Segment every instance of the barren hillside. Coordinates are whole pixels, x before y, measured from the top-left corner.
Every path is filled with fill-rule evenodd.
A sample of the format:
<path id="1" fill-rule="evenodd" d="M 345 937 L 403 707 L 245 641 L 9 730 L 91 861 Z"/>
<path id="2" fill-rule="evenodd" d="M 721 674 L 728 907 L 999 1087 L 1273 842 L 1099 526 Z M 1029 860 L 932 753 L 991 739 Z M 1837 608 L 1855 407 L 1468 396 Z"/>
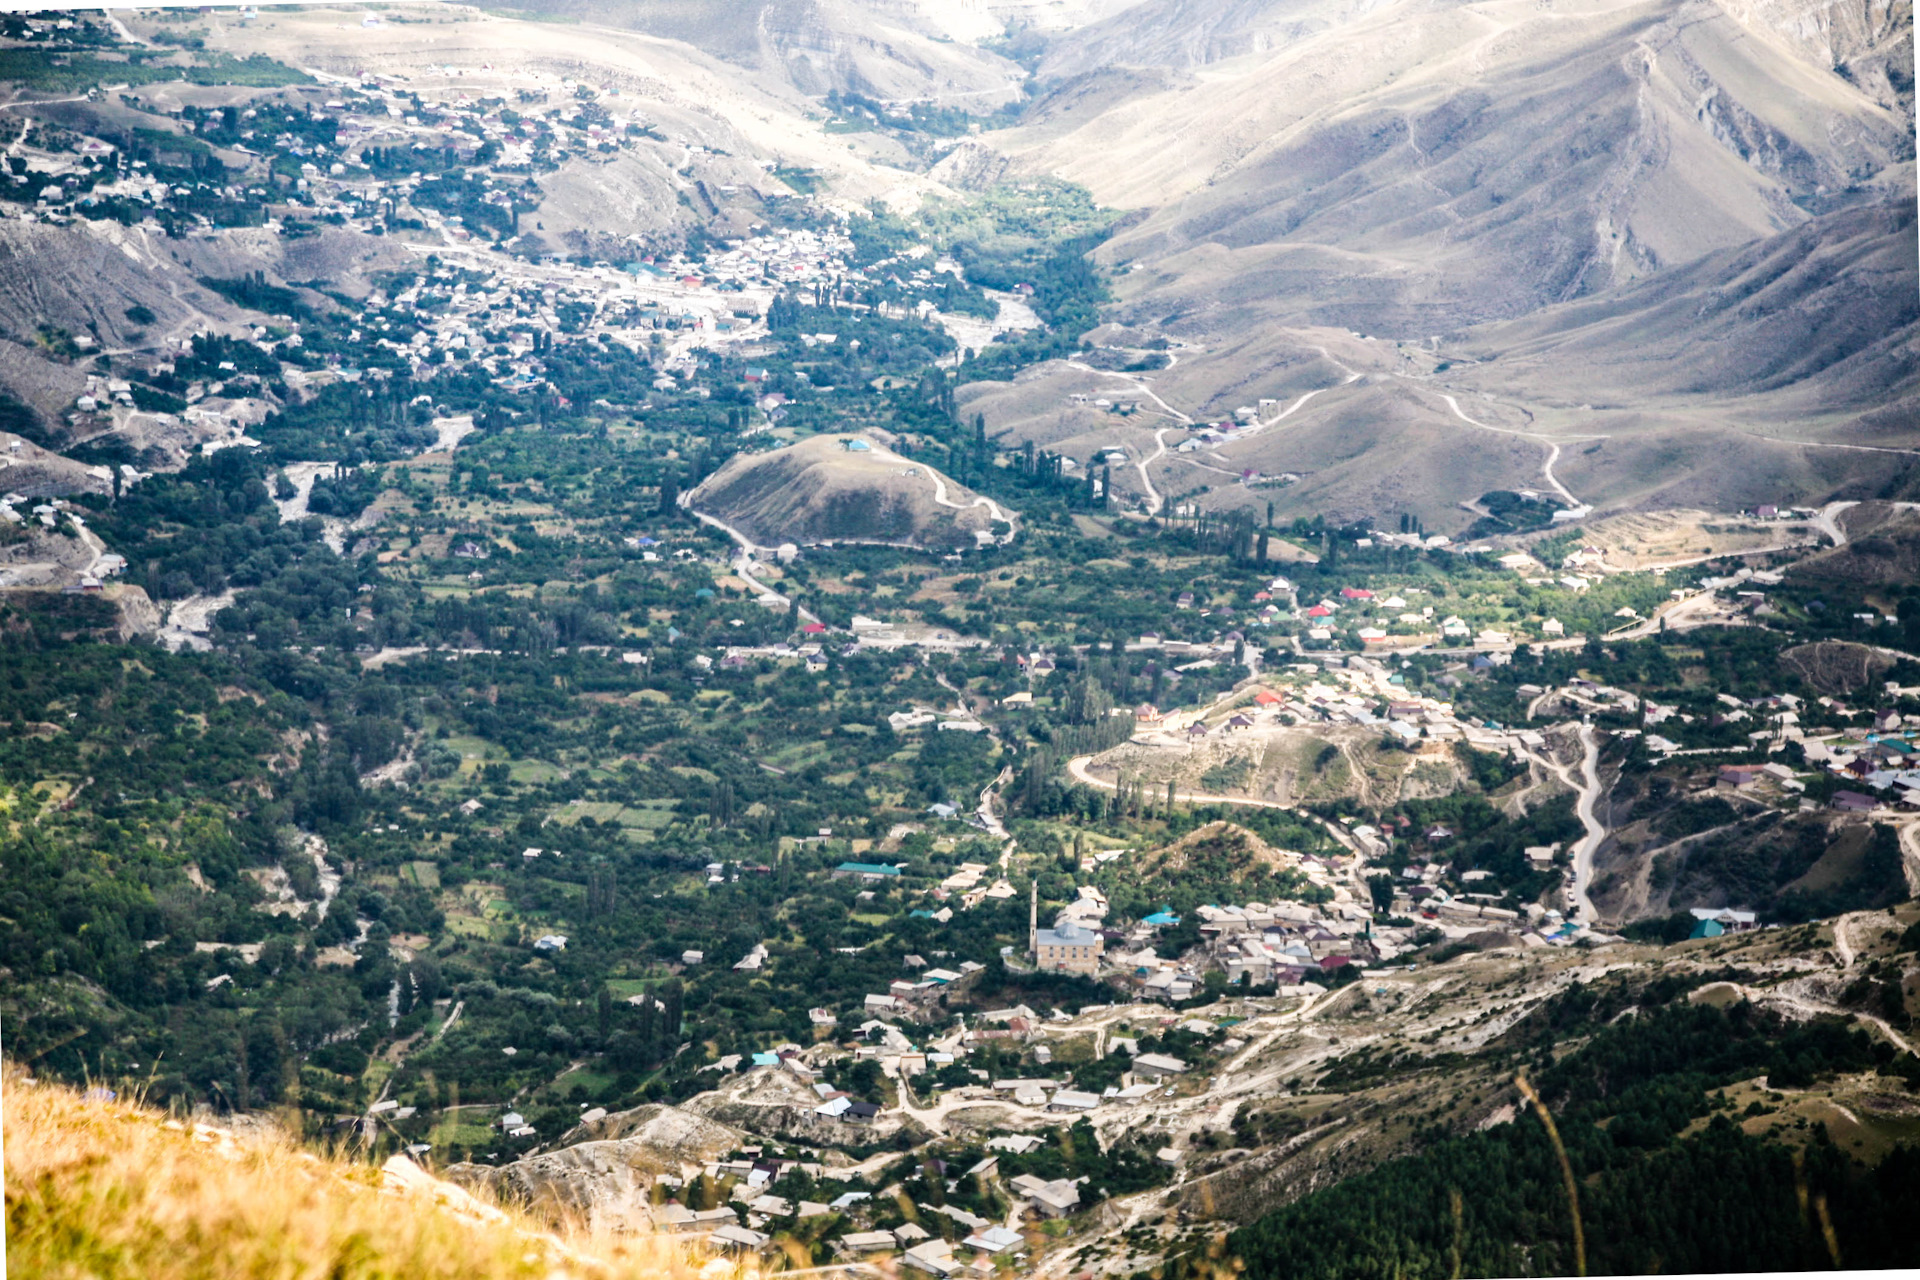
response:
<path id="1" fill-rule="evenodd" d="M 1152 385 L 1173 408 L 1204 421 L 1260 398 L 1324 392 L 1287 425 L 1209 459 L 1221 471 L 1299 472 L 1307 484 L 1255 498 L 1173 456 L 1149 472 L 1174 494 L 1212 485 L 1203 501 L 1360 515 L 1408 508 L 1442 528 L 1454 503 L 1540 467 L 1556 442 L 1566 456 L 1557 475 L 1583 501 L 1611 509 L 1845 497 L 1912 467 L 1915 322 L 1920 276 L 1911 224 L 1913 134 L 1901 64 L 1911 12 L 1754 4 L 1485 6 L 1149 0 L 1051 40 L 1039 70 L 1046 91 L 1019 129 L 989 138 L 1020 169 L 1084 181 L 1102 201 L 1140 212 L 1100 253 L 1118 269 L 1114 315 L 1137 342 L 1154 335 L 1191 344 Z M 1097 440 L 1032 394 L 1013 388 L 982 408 L 1014 433 L 1072 451 Z M 1475 432 L 1439 397 L 1472 392 L 1471 418 L 1534 438 Z M 1894 448 L 1894 456 L 1828 450 L 1830 443 Z M 1343 475 L 1346 455 L 1394 462 Z M 1312 369 L 1331 348 L 1342 367 Z"/>
<path id="2" fill-rule="evenodd" d="M 964 547 L 992 534 L 992 526 L 1007 514 L 991 502 L 943 476 L 925 464 L 910 461 L 876 443 L 854 436 L 815 436 L 774 452 L 739 455 L 698 487 L 688 498 L 692 510 L 722 520 L 755 542 L 770 546 L 785 542 L 870 541 L 933 547 Z"/>
<path id="3" fill-rule="evenodd" d="M 694 5 L 645 0 L 538 0 L 529 11 L 629 29 L 681 41 L 754 72 L 776 76 L 804 95 L 818 96 L 835 89 L 886 99 L 964 100 L 973 110 L 989 109 L 1017 95 L 1022 73 L 1015 64 L 973 43 L 1001 33 L 1002 25 L 977 1 L 938 4 L 920 0 L 726 0 L 722 3 Z"/>
<path id="4" fill-rule="evenodd" d="M 1214 245 L 1233 254 L 1234 272 L 1186 271 L 1128 292 L 1128 300 L 1162 310 L 1256 308 L 1267 320 L 1316 321 L 1416 338 L 1593 292 L 1796 226 L 1821 209 L 1862 199 L 1880 177 L 1902 181 L 1912 151 L 1909 121 L 1833 72 L 1706 3 L 1681 7 L 1605 5 L 1419 9 L 1398 5 L 1309 8 L 1272 48 L 1229 58 L 1120 103 L 1080 108 L 1072 81 L 1038 111 L 1039 121 L 1003 143 L 1027 164 L 1086 182 L 1103 201 L 1152 212 L 1110 247 L 1114 259 L 1174 268 L 1191 249 Z M 1154 44 L 1150 26 L 1129 50 L 1098 43 L 1087 75 L 1100 79 L 1109 65 L 1175 67 L 1188 59 Z M 1096 27 L 1056 43 L 1052 56 L 1063 69 Z M 1139 37 L 1139 7 L 1105 25 Z"/>

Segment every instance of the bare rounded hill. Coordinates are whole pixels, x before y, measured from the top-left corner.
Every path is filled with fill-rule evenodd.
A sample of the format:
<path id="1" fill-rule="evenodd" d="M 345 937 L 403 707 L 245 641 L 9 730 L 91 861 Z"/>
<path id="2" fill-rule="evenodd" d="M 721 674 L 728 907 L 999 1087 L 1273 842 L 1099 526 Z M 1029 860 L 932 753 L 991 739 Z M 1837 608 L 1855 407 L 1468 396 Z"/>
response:
<path id="1" fill-rule="evenodd" d="M 822 434 L 774 451 L 738 455 L 692 491 L 687 504 L 697 513 L 719 520 L 758 545 L 805 544 L 835 541 L 875 542 L 945 550 L 973 546 L 1010 533 L 1015 515 L 927 465 L 905 457 L 867 436 Z"/>

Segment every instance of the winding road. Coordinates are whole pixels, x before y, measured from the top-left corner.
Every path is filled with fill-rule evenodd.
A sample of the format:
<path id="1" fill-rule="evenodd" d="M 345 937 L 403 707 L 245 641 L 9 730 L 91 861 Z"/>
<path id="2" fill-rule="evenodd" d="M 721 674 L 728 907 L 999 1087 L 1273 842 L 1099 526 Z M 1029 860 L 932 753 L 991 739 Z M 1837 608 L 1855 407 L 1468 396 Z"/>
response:
<path id="1" fill-rule="evenodd" d="M 74 527 L 82 544 L 90 553 L 92 558 L 83 573 L 94 577 L 98 580 L 108 576 L 108 571 L 103 569 L 101 562 L 110 552 L 106 544 L 87 525 L 84 518 L 69 513 L 69 521 Z"/>
<path id="2" fill-rule="evenodd" d="M 1007 524 L 1010 531 L 995 538 L 999 545 L 1011 544 L 1017 532 L 1018 513 L 1003 507 L 989 497 L 978 495 L 969 503 L 954 501 L 949 494 L 946 480 L 931 466 L 900 455 L 874 442 L 869 442 L 870 454 L 879 461 L 899 464 L 904 470 L 923 472 L 934 486 L 933 500 L 936 504 L 954 510 L 985 509 L 993 520 Z M 755 553 L 774 549 L 755 544 L 737 529 L 719 518 L 697 510 L 692 505 L 693 490 L 680 495 L 677 504 L 702 523 L 723 532 L 740 546 L 743 554 L 734 558 L 734 571 L 752 586 L 756 593 L 786 603 L 787 597 L 756 580 L 741 568 L 743 560 L 751 560 Z M 913 544 L 886 542 L 878 545 L 909 546 Z M 819 620 L 807 614 L 809 622 Z"/>
<path id="3" fill-rule="evenodd" d="M 1145 1135 L 1154 1124 L 1152 1141 L 1188 1152 L 1195 1151 L 1194 1139 L 1200 1132 L 1230 1130 L 1235 1113 L 1244 1103 L 1273 1096 L 1285 1071 L 1299 1065 L 1276 1063 L 1263 1070 L 1250 1071 L 1246 1068 L 1289 1032 L 1299 1032 L 1321 1007 L 1341 993 L 1323 992 L 1311 995 L 1287 1012 L 1260 1015 L 1238 1029 L 1243 1035 L 1260 1025 L 1261 1034 L 1220 1067 L 1209 1088 L 1200 1094 L 1152 1100 L 1150 1118 L 1142 1123 L 1141 1108 L 1104 1108 L 1092 1120 L 1107 1142 L 1126 1131 Z M 1244 1169 L 1230 1164 L 1193 1180 L 1182 1178 L 1164 1186 L 1110 1200 L 1102 1210 L 1104 1229 L 1042 1259 L 1034 1274 L 1041 1277 L 1059 1277 L 1082 1273 L 1081 1251 L 1139 1224 L 1146 1215 L 1161 1210 L 1198 1181 L 1245 1174 Z"/>
<path id="4" fill-rule="evenodd" d="M 688 502 L 689 495 L 682 494 L 680 504 L 701 523 L 721 531 L 738 544 L 740 550 L 730 561 L 730 569 L 759 599 L 781 605 L 793 604 L 791 598 L 759 580 L 751 571 L 756 565 L 755 552 L 768 549 L 759 547 L 734 527 L 717 518 L 692 509 Z M 808 623 L 816 623 L 821 620 L 803 607 L 798 607 L 798 614 L 801 620 Z"/>
<path id="5" fill-rule="evenodd" d="M 1844 546 L 1848 539 L 1837 518 L 1849 508 L 1859 505 L 1858 501 L 1836 501 L 1826 505 L 1813 517 L 1813 523 L 1829 536 L 1835 547 Z"/>
<path id="6" fill-rule="evenodd" d="M 948 498 L 946 482 L 934 469 L 924 463 L 914 463 L 906 459 L 899 460 L 925 472 L 934 485 L 934 500 L 938 505 L 957 510 L 967 510 L 984 507 L 995 521 L 1006 523 L 1012 527 L 1018 515 L 1001 507 L 990 498 L 978 494 L 971 503 L 959 503 Z M 997 537 L 996 541 L 1003 545 L 1011 542 L 1015 532 L 1010 528 L 1008 533 Z M 883 453 L 882 457 L 897 458 L 898 455 Z"/>
<path id="7" fill-rule="evenodd" d="M 1107 370 L 1098 370 L 1083 362 L 1069 360 L 1064 363 L 1078 371 L 1122 379 L 1185 427 L 1194 426 L 1194 419 L 1169 404 L 1135 375 Z M 1158 515 L 1166 501 L 1152 484 L 1148 468 L 1167 455 L 1166 435 L 1174 426 L 1155 430 L 1155 448 L 1152 455 L 1134 461 L 1145 494 L 1149 516 Z M 1235 434 L 1236 441 L 1250 437 L 1291 417 L 1315 397 L 1335 388 L 1318 388 L 1304 393 L 1273 418 L 1257 422 Z M 1341 385 L 1349 384 L 1364 376 L 1335 359 L 1321 346 L 1319 352 L 1348 375 Z M 1177 354 L 1169 352 L 1169 369 L 1178 360 Z M 1223 472 L 1237 477 L 1240 472 Z"/>
<path id="8" fill-rule="evenodd" d="M 976 814 L 986 832 L 1004 841 L 998 862 L 1003 876 L 1009 867 L 1011 856 L 1017 844 L 998 817 L 993 806 L 996 790 L 1010 782 L 1014 776 L 1012 766 L 1008 764 L 980 793 Z"/>
<path id="9" fill-rule="evenodd" d="M 1341 370 L 1346 376 L 1343 381 L 1342 385 L 1347 385 L 1360 380 L 1363 376 L 1362 372 L 1354 369 L 1333 355 L 1325 345 L 1315 345 L 1312 349 L 1316 351 L 1325 359 Z"/>
<path id="10" fill-rule="evenodd" d="M 1248 438 L 1279 424 L 1296 413 L 1315 397 L 1334 388 L 1319 388 L 1304 393 L 1273 418 L 1260 421 L 1235 433 L 1233 438 L 1235 442 Z M 1353 372 L 1346 382 L 1350 382 L 1362 375 Z"/>
<path id="11" fill-rule="evenodd" d="M 1542 465 L 1542 474 L 1548 485 L 1573 507 L 1585 506 L 1555 476 L 1553 469 L 1561 457 L 1560 443 L 1537 433 L 1493 426 L 1473 418 L 1464 412 L 1453 395 L 1440 392 L 1440 398 L 1445 401 L 1455 416 L 1468 424 L 1487 430 L 1535 440 L 1548 446 L 1548 455 Z M 1604 435 L 1573 437 L 1573 439 L 1606 439 Z"/>
<path id="12" fill-rule="evenodd" d="M 1583 747 L 1576 814 L 1587 831 L 1573 851 L 1573 883 L 1570 889 L 1578 922 L 1591 925 L 1597 917 L 1590 895 L 1593 878 L 1593 861 L 1598 849 L 1609 834 L 1594 812 L 1601 790 L 1598 765 L 1599 748 L 1597 735 L 1591 726 L 1583 724 L 1578 731 Z"/>
<path id="13" fill-rule="evenodd" d="M 1813 523 L 1831 538 L 1836 547 L 1846 545 L 1849 540 L 1838 519 L 1846 510 L 1862 505 L 1859 501 L 1841 500 L 1828 503 L 1813 518 Z M 1920 510 L 1920 503 L 1904 502 L 1891 502 L 1886 505 L 1898 510 L 1911 511 Z M 1867 448 L 1866 446 L 1831 446 L 1842 447 Z M 1887 452 L 1911 452 L 1900 450 L 1883 450 Z"/>
<path id="14" fill-rule="evenodd" d="M 1191 427 L 1194 421 L 1190 416 L 1172 407 L 1135 375 L 1096 369 L 1084 362 L 1070 360 L 1065 362 L 1067 366 L 1079 371 L 1106 377 L 1117 378 L 1127 383 L 1141 395 L 1151 400 L 1184 427 Z M 1155 450 L 1150 456 L 1134 461 L 1146 496 L 1149 516 L 1158 515 L 1164 504 L 1164 498 L 1152 485 L 1148 471 L 1149 467 L 1166 455 L 1165 433 L 1178 428 L 1157 428 L 1155 432 Z"/>
<path id="15" fill-rule="evenodd" d="M 1576 813 L 1586 832 L 1573 848 L 1573 879 L 1569 892 L 1573 906 L 1572 919 L 1591 926 L 1597 916 L 1590 897 L 1594 855 L 1609 833 L 1594 812 L 1601 790 L 1598 766 L 1599 745 L 1596 733 L 1590 725 L 1581 724 L 1577 731 L 1583 750 L 1578 781 L 1573 777 L 1571 769 L 1550 756 L 1528 752 L 1530 756 L 1577 794 Z"/>
<path id="16" fill-rule="evenodd" d="M 1148 515 L 1156 515 L 1161 509 L 1165 500 L 1152 485 L 1148 470 L 1149 466 L 1161 459 L 1167 452 L 1165 440 L 1167 432 L 1172 428 L 1159 428 L 1154 433 L 1155 449 L 1151 456 L 1135 461 L 1148 502 Z"/>
<path id="17" fill-rule="evenodd" d="M 1188 415 L 1174 408 L 1166 402 L 1141 379 L 1135 375 L 1114 371 L 1096 369 L 1084 362 L 1069 360 L 1066 365 L 1079 371 L 1107 377 L 1118 378 L 1130 384 L 1138 393 L 1154 402 L 1166 413 L 1185 425 L 1191 426 L 1194 420 Z"/>

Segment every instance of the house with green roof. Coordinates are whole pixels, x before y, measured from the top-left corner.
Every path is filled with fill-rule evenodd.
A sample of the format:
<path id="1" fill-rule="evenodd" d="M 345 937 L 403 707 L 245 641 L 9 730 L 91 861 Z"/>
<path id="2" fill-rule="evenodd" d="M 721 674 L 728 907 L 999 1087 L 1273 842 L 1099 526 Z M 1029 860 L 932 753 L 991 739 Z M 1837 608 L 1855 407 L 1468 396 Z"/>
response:
<path id="1" fill-rule="evenodd" d="M 839 864 L 831 874 L 836 878 L 858 877 L 867 881 L 875 881 L 887 878 L 896 878 L 901 874 L 899 868 L 893 865 L 856 862 L 849 861 Z"/>

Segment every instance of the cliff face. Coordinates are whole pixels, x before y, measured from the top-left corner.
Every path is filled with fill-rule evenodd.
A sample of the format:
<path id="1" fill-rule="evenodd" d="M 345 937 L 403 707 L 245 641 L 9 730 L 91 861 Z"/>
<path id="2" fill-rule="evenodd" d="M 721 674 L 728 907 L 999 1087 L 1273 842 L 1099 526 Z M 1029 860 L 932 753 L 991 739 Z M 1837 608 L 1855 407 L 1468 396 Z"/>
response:
<path id="1" fill-rule="evenodd" d="M 1912 0 L 1719 0 L 1720 7 L 1764 38 L 1786 42 L 1813 68 L 1827 67 L 1880 103 L 1911 119 L 1914 109 Z"/>

